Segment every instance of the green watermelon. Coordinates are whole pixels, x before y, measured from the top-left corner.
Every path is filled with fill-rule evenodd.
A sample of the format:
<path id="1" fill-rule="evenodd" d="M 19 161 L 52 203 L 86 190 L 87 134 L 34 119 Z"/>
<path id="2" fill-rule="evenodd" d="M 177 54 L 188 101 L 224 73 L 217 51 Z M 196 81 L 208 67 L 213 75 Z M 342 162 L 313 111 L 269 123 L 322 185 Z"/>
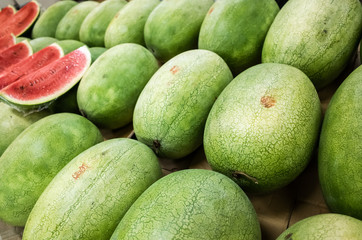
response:
<path id="1" fill-rule="evenodd" d="M 1 21 L 0 26 L 0 37 L 2 37 L 6 35 L 13 34 L 16 36 L 19 36 L 25 32 L 31 27 L 38 17 L 38 16 L 40 12 L 40 7 L 36 0 L 32 0 L 24 5 L 21 9 L 11 16 L 7 17 L 5 21 Z"/>
<path id="2" fill-rule="evenodd" d="M 144 27 L 144 39 L 147 47 L 161 62 L 165 62 L 175 56 L 185 51 L 192 49 L 196 49 L 198 40 L 199 32 L 202 22 L 208 10 L 214 1 L 212 0 L 169 0 L 167 1 L 163 1 L 152 11 L 147 20 Z"/>
<path id="3" fill-rule="evenodd" d="M 261 233 L 259 223 L 254 208 L 242 189 L 224 175 L 208 170 L 194 169 L 190 169 L 172 173 L 159 180 L 146 190 L 135 202 L 123 218 L 111 238 L 111 240 L 156 239 L 181 239 L 216 240 L 243 239 L 248 240 L 261 239 Z"/>
<path id="4" fill-rule="evenodd" d="M 355 239 L 356 240 L 361 239 L 362 233 L 362 221 L 345 215 L 328 213 L 329 214 L 321 214 L 312 216 L 301 220 L 290 227 L 281 234 L 276 240 L 327 240 L 334 239 L 347 240 L 347 239 L 351 240 Z"/>
<path id="5" fill-rule="evenodd" d="M 224 59 L 234 74 L 237 74 L 246 69 L 261 62 L 261 53 L 265 37 L 270 26 L 279 10 L 279 8 L 275 0 L 219 0 L 214 3 L 209 10 L 201 26 L 198 45 L 200 49 L 206 49 L 215 52 Z"/>
<path id="6" fill-rule="evenodd" d="M 28 75 L 33 73 L 64 56 L 63 51 L 58 44 L 55 43 L 47 47 L 46 47 L 16 64 L 14 64 L 7 68 L 5 73 L 0 76 L 0 90 L 9 85 Z"/>
<path id="7" fill-rule="evenodd" d="M 269 192 L 287 185 L 303 171 L 309 162 L 314 148 L 318 139 L 321 120 L 321 108 L 318 95 L 312 83 L 304 73 L 297 69 L 287 65 L 271 63 L 267 64 L 260 64 L 250 68 L 238 75 L 224 90 L 214 104 L 207 119 L 204 136 L 204 147 L 207 160 L 213 170 L 220 172 L 236 181 L 246 192 Z"/>
<path id="8" fill-rule="evenodd" d="M 93 47 L 89 48 L 89 50 L 91 54 L 91 61 L 92 63 L 101 55 L 107 50 L 107 48 L 99 47 Z"/>
<path id="9" fill-rule="evenodd" d="M 269 62 L 281 63 L 291 65 L 303 71 L 313 82 L 317 89 L 321 89 L 337 78 L 348 63 L 355 51 L 361 38 L 362 28 L 362 7 L 360 1 L 356 0 L 345 0 L 341 1 L 325 0 L 289 0 L 277 15 L 269 30 L 264 43 L 262 54 L 262 62 L 266 63 Z"/>
<path id="10" fill-rule="evenodd" d="M 70 9 L 76 5 L 77 5 L 77 2 L 73 1 L 58 1 L 53 4 L 44 11 L 36 22 L 32 30 L 32 38 L 47 37 L 55 37 L 56 30 L 58 25 L 61 20 Z"/>
<path id="11" fill-rule="evenodd" d="M 128 3 L 124 0 L 108 0 L 101 3 L 92 10 L 83 21 L 79 31 L 79 37 L 80 41 L 85 43 L 87 46 L 94 47 L 104 47 L 104 38 L 106 30 L 109 24 L 118 11 Z"/>
<path id="12" fill-rule="evenodd" d="M 116 14 L 110 23 L 106 31 L 104 40 L 105 42 L 105 46 L 109 48 L 122 43 L 134 43 L 142 45 L 145 45 L 144 38 L 144 26 L 148 17 L 152 11 L 160 2 L 160 0 L 133 0 L 130 2 Z"/>
<path id="13" fill-rule="evenodd" d="M 38 38 L 37 38 L 29 40 L 29 42 L 32 48 L 34 53 L 35 53 L 44 48 L 48 46 L 53 43 L 58 41 L 57 39 L 50 37 L 40 37 Z"/>
<path id="14" fill-rule="evenodd" d="M 111 48 L 107 51 L 93 63 L 86 75 L 82 79 L 79 86 L 77 94 L 77 101 L 81 113 L 98 126 L 111 129 L 121 128 L 132 121 L 133 111 L 138 97 L 146 84 L 158 68 L 158 63 L 154 56 L 143 46 L 131 43 L 124 43 Z"/>
<path id="15" fill-rule="evenodd" d="M 8 105 L 0 101 L 0 136 L 4 136 L 0 138 L 0 157 L 6 149 L 17 136 L 24 130 L 33 123 L 46 116 L 49 115 L 49 112 L 43 111 L 36 113 L 25 115 L 19 112 Z"/>
<path id="16" fill-rule="evenodd" d="M 327 204 L 331 211 L 351 216 L 362 220 L 362 206 L 361 202 L 362 180 L 362 149 L 361 145 L 362 135 L 362 120 L 361 118 L 362 108 L 361 104 L 362 100 L 362 66 L 360 66 L 345 79 L 333 96 L 327 109 L 323 123 L 322 130 L 320 137 L 318 159 L 319 177 L 323 195 Z"/>
<path id="17" fill-rule="evenodd" d="M 54 114 L 39 120 L 24 130 L 8 147 L 0 158 L 0 219 L 12 225 L 20 226 L 24 226 L 29 214 L 40 195 L 49 183 L 54 177 L 67 163 L 84 150 L 103 140 L 101 133 L 93 124 L 83 117 L 75 114 L 62 113 L 60 114 Z"/>
<path id="18" fill-rule="evenodd" d="M 87 47 L 84 46 L 77 49 L 31 74 L 26 75 L 19 80 L 0 90 L 0 98 L 12 105 L 20 111 L 29 112 L 47 107 L 57 98 L 65 93 L 78 83 L 83 75 L 90 66 L 91 58 L 90 53 Z"/>
<path id="19" fill-rule="evenodd" d="M 71 8 L 60 21 L 57 26 L 56 32 L 55 33 L 55 37 L 60 40 L 71 39 L 75 40 L 79 40 L 79 33 L 81 25 L 86 17 L 93 9 L 99 5 L 99 3 L 95 1 L 86 1 L 78 4 Z"/>
<path id="20" fill-rule="evenodd" d="M 133 117 L 133 123 L 134 129 L 137 139 L 150 147 L 161 157 L 176 159 L 183 157 L 192 152 L 201 145 L 204 126 L 209 112 L 215 100 L 221 92 L 232 79 L 232 74 L 228 67 L 221 57 L 211 51 L 205 50 L 191 50 L 180 54 L 165 63 L 152 77 L 143 90 L 137 101 Z"/>
<path id="21" fill-rule="evenodd" d="M 148 187 L 162 176 L 161 169 L 156 156 L 147 146 L 135 140 L 123 138 L 117 138 L 100 143 L 78 155 L 58 173 L 45 190 L 32 210 L 24 230 L 23 240 L 56 239 L 108 240 L 111 236 L 119 222 L 132 204 Z"/>
<path id="22" fill-rule="evenodd" d="M 85 46 L 86 45 L 82 42 L 75 40 L 67 39 L 69 40 L 61 40 L 56 42 L 58 43 L 63 50 L 65 55 L 83 46 Z"/>

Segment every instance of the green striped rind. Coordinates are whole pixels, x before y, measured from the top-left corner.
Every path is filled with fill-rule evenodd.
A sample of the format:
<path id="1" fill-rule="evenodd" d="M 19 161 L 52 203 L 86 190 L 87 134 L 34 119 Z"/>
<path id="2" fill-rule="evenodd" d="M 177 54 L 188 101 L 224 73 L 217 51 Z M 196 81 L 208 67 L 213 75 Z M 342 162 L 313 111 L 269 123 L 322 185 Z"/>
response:
<path id="1" fill-rule="evenodd" d="M 270 26 L 279 10 L 279 8 L 275 0 L 222 0 L 216 2 L 212 5 L 201 26 L 198 45 L 200 49 L 206 49 L 215 52 L 224 59 L 232 71 L 237 74 L 249 67 L 261 62 L 261 53 L 265 37 Z"/>
<path id="2" fill-rule="evenodd" d="M 89 13 L 82 23 L 79 33 L 79 37 L 80 41 L 85 43 L 88 47 L 104 47 L 104 39 L 106 30 L 109 24 L 118 11 L 128 3 L 124 0 L 108 0 L 101 3 Z"/>
<path id="3" fill-rule="evenodd" d="M 9 146 L 0 158 L 0 219 L 12 225 L 24 226 L 30 212 L 40 195 L 49 183 L 62 168 L 78 154 L 104 139 L 98 129 L 88 120 L 76 114 L 71 114 L 63 113 L 61 114 L 54 114 L 39 120 L 24 130 Z"/>
<path id="4" fill-rule="evenodd" d="M 55 37 L 60 40 L 71 39 L 75 40 L 79 40 L 79 33 L 81 25 L 86 17 L 95 7 L 99 5 L 99 3 L 95 1 L 86 1 L 78 4 L 71 8 L 60 21 L 58 25 L 55 33 Z"/>
<path id="5" fill-rule="evenodd" d="M 134 129 L 137 139 L 154 149 L 159 156 L 169 158 L 180 158 L 194 151 L 202 142 L 202 137 L 207 116 L 215 100 L 221 92 L 232 79 L 232 74 L 228 67 L 221 57 L 210 51 L 206 50 L 191 50 L 178 55 L 164 64 L 152 77 L 142 92 L 136 104 L 133 119 L 133 123 Z"/>
<path id="6" fill-rule="evenodd" d="M 133 203 L 150 185 L 161 177 L 162 173 L 156 156 L 147 146 L 135 140 L 119 138 L 105 141 L 83 152 L 62 169 L 49 185 L 36 203 L 26 224 L 23 237 L 24 240 L 35 239 L 71 239 L 94 240 L 109 239 L 122 217 Z"/>
<path id="7" fill-rule="evenodd" d="M 32 38 L 47 37 L 55 37 L 55 33 L 59 22 L 69 10 L 77 4 L 77 2 L 73 1 L 60 1 L 55 3 L 46 9 L 39 17 L 37 21 L 36 21 L 32 30 Z"/>
<path id="8" fill-rule="evenodd" d="M 77 94 L 77 100 L 79 108 L 83 115 L 97 125 L 105 128 L 114 129 L 124 126 L 132 121 L 133 112 L 138 98 L 147 83 L 158 68 L 158 63 L 156 59 L 147 49 L 140 45 L 131 43 L 124 43 L 111 48 L 95 61 L 82 79 L 79 86 Z"/>
<path id="9" fill-rule="evenodd" d="M 238 183 L 245 191 L 254 192 L 267 192 L 285 186 L 300 174 L 309 162 L 313 150 L 318 138 L 319 128 L 321 121 L 321 110 L 319 98 L 313 85 L 306 75 L 296 68 L 287 65 L 268 63 L 254 66 L 240 74 L 227 86 L 216 101 L 207 119 L 204 136 L 204 147 L 207 159 L 212 169 L 227 175 Z"/>
<path id="10" fill-rule="evenodd" d="M 145 45 L 144 38 L 144 26 L 148 17 L 152 11 L 160 2 L 160 0 L 133 0 L 130 2 L 115 15 L 108 27 L 105 34 L 105 46 L 109 48 L 122 43 L 134 43 L 142 45 Z"/>
<path id="11" fill-rule="evenodd" d="M 143 239 L 195 239 L 204 240 L 243 239 L 248 240 L 261 239 L 261 234 L 258 220 L 254 209 L 251 203 L 243 191 L 232 181 L 223 175 L 209 170 L 194 169 L 175 172 L 164 177 L 155 183 L 144 192 L 131 207 L 119 224 L 110 240 Z"/>
<path id="12" fill-rule="evenodd" d="M 65 55 L 85 45 L 84 43 L 77 40 L 67 39 L 69 40 L 61 40 L 56 42 L 60 45 L 59 46 L 63 49 Z"/>
<path id="13" fill-rule="evenodd" d="M 360 66 L 342 83 L 333 96 L 327 109 L 323 123 L 319 146 L 319 154 L 318 161 L 320 182 L 323 194 L 327 204 L 331 211 L 352 216 L 362 220 L 362 206 L 361 202 L 362 190 L 362 148 L 361 144 L 362 136 L 362 121 L 361 117 L 362 109 L 362 66 Z"/>
<path id="14" fill-rule="evenodd" d="M 42 118 L 50 114 L 49 112 L 43 111 L 36 113 L 25 115 L 23 113 L 19 112 L 11 107 L 4 103 L 0 102 L 0 136 L 4 136 L 0 138 L 0 156 L 17 136 L 25 129 L 33 123 Z"/>
<path id="15" fill-rule="evenodd" d="M 147 20 L 144 29 L 144 37 L 147 48 L 151 50 L 158 60 L 164 62 L 181 53 L 188 50 L 197 48 L 198 37 L 200 28 L 203 20 L 209 8 L 215 2 L 212 0 L 201 0 L 197 1 L 193 0 L 170 0 L 166 1 L 163 1 L 152 11 Z"/>
<path id="16" fill-rule="evenodd" d="M 290 0 L 284 6 L 278 14 L 270 28 L 264 43 L 262 55 L 262 62 L 271 62 L 282 63 L 294 66 L 303 71 L 312 81 L 318 90 L 336 79 L 347 64 L 357 47 L 361 36 L 362 26 L 362 9 L 360 1 L 356 0 L 346 0 L 342 1 L 326 0 L 312 0 L 308 1 L 300 0 Z"/>
<path id="17" fill-rule="evenodd" d="M 93 47 L 89 48 L 89 50 L 91 54 L 91 64 L 94 63 L 95 60 L 107 50 L 107 48 L 101 47 Z"/>
<path id="18" fill-rule="evenodd" d="M 338 239 L 342 240 L 344 239 L 357 240 L 361 238 L 362 234 L 362 221 L 351 217 L 339 214 L 334 214 L 330 213 L 328 214 L 321 214 L 312 216 L 299 221 L 290 227 L 281 234 L 277 239 L 278 240 L 323 240 Z"/>

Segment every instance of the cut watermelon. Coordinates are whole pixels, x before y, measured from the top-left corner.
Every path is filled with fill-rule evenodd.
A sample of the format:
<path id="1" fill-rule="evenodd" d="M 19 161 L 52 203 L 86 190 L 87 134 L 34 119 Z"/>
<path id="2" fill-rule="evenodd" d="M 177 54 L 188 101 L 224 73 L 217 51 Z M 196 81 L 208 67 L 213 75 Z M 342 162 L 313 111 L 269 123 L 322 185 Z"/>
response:
<path id="1" fill-rule="evenodd" d="M 64 56 L 62 48 L 58 44 L 54 43 L 47 47 L 28 57 L 22 61 L 7 68 L 3 76 L 0 76 L 0 90 L 3 88 L 27 75 L 32 73 L 51 63 Z"/>
<path id="2" fill-rule="evenodd" d="M 31 46 L 27 40 L 25 40 L 8 48 L 0 53 L 0 75 L 2 75 L 7 68 L 23 60 L 29 56 L 33 53 Z"/>
<path id="3" fill-rule="evenodd" d="M 0 90 L 0 98 L 9 104 L 21 111 L 27 111 L 42 108 L 42 106 L 48 106 L 52 101 L 66 92 L 79 82 L 79 81 L 89 67 L 91 62 L 91 56 L 87 46 L 83 46 L 33 73 L 23 77 L 17 81 Z"/>
<path id="4" fill-rule="evenodd" d="M 0 53 L 10 47 L 14 45 L 15 45 L 16 41 L 16 39 L 14 35 L 13 34 L 9 34 L 0 38 Z"/>
<path id="5" fill-rule="evenodd" d="M 0 24 L 0 37 L 13 33 L 16 36 L 18 36 L 25 32 L 34 22 L 38 16 L 40 11 L 40 7 L 38 3 L 34 0 L 32 1 L 31 1 L 25 5 L 5 22 Z"/>
<path id="6" fill-rule="evenodd" d="M 12 18 L 12 16 L 16 13 L 16 9 L 12 6 L 10 5 L 6 7 L 1 10 L 0 15 L 0 28 L 3 24 L 7 23 L 5 22 Z"/>

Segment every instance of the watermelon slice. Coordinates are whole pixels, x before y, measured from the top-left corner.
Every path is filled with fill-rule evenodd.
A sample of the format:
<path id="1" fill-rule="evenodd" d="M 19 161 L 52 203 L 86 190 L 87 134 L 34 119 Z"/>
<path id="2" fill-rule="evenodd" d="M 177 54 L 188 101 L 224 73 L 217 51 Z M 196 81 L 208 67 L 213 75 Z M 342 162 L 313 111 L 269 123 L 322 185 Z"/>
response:
<path id="1" fill-rule="evenodd" d="M 0 27 L 4 24 L 10 19 L 11 19 L 14 14 L 15 14 L 16 10 L 14 7 L 9 5 L 9 6 L 6 7 L 1 10 L 0 15 Z"/>
<path id="2" fill-rule="evenodd" d="M 40 11 L 40 7 L 38 3 L 34 0 L 32 1 L 31 1 L 25 5 L 18 11 L 12 16 L 6 20 L 2 23 L 0 23 L 0 37 L 13 33 L 16 36 L 18 36 L 25 32 L 34 22 L 38 16 Z"/>
<path id="3" fill-rule="evenodd" d="M 27 40 L 25 40 L 10 47 L 0 53 L 0 75 L 2 75 L 6 69 L 12 65 L 17 63 L 23 60 L 29 56 L 33 53 L 31 46 Z"/>
<path id="4" fill-rule="evenodd" d="M 10 47 L 14 45 L 15 45 L 16 41 L 16 39 L 14 35 L 13 34 L 9 34 L 0 38 L 0 53 Z"/>
<path id="5" fill-rule="evenodd" d="M 63 50 L 58 44 L 54 43 L 47 47 L 28 57 L 22 61 L 9 67 L 3 75 L 4 76 L 0 76 L 0 90 L 5 87 L 14 82 L 31 73 L 36 71 L 58 59 L 64 56 Z"/>
<path id="6" fill-rule="evenodd" d="M 61 58 L 55 61 L 35 72 L 27 75 L 15 82 L 0 90 L 0 98 L 18 110 L 26 112 L 37 109 L 41 109 L 45 106 L 49 106 L 52 101 L 66 92 L 79 82 L 79 81 L 89 67 L 91 62 L 91 54 L 86 46 L 82 46 Z"/>

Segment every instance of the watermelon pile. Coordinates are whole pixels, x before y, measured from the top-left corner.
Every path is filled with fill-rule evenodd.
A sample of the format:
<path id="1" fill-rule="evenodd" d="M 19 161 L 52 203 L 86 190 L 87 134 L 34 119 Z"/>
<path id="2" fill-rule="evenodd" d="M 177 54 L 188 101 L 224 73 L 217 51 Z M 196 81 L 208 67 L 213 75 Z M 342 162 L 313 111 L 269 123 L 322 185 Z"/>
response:
<path id="1" fill-rule="evenodd" d="M 58 1 L 44 10 L 36 0 L 30 0 L 21 7 L 3 6 L 0 11 L 0 148 L 0 220 L 12 226 L 22 226 L 23 239 L 244 239 L 304 239 L 329 239 L 339 235 L 342 239 L 358 239 L 362 234 L 362 149 L 360 143 L 362 139 L 362 70 L 359 47 L 362 35 L 362 6 L 359 0 L 288 0 L 150 0 Z M 291 185 L 313 162 L 318 163 L 317 171 L 322 196 L 330 213 L 309 216 L 272 236 L 265 236 L 268 229 L 253 201 L 253 196 L 272 194 Z M 189 163 L 196 159 L 203 162 L 202 169 Z M 176 166 L 171 172 L 167 171 L 169 165 Z"/>

